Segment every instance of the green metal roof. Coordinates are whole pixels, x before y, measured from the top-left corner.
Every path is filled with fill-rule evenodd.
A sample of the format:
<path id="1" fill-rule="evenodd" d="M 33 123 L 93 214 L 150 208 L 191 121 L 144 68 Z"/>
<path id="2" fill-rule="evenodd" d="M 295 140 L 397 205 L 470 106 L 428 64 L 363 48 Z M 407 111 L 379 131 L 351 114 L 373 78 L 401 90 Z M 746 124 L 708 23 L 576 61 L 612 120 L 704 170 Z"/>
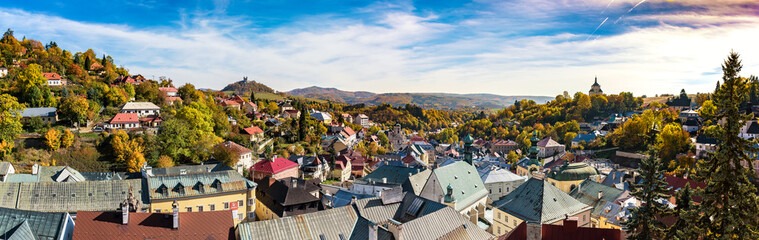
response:
<path id="1" fill-rule="evenodd" d="M 7 240 L 14 239 L 24 239 L 55 240 L 60 239 L 64 231 L 63 227 L 68 219 L 68 213 L 51 213 L 31 211 L 4 208 L 0 208 L 0 238 L 5 239 L 1 236 L 8 236 Z"/>
<path id="2" fill-rule="evenodd" d="M 597 170 L 593 167 L 585 163 L 575 163 L 567 164 L 565 161 L 565 164 L 561 166 L 554 168 L 548 175 L 548 177 L 560 181 L 572 181 L 588 179 L 588 177 L 599 174 Z"/>
<path id="3" fill-rule="evenodd" d="M 423 169 L 416 168 L 412 168 L 400 166 L 387 165 L 383 165 L 378 168 L 361 179 L 357 180 L 357 182 L 367 182 L 372 180 L 378 183 L 382 183 L 382 179 L 386 178 L 388 184 L 400 185 L 407 181 L 411 175 L 420 173 Z"/>
<path id="4" fill-rule="evenodd" d="M 574 215 L 580 212 L 590 209 L 590 206 L 578 201 L 545 181 L 534 178 L 530 178 L 527 182 L 521 185 L 517 189 L 492 204 L 498 209 L 526 221 L 537 223 L 549 224 L 561 220 L 567 215 Z"/>
<path id="5" fill-rule="evenodd" d="M 458 161 L 451 164 L 433 170 L 433 174 L 435 174 L 438 180 L 437 183 L 440 191 L 447 194 L 447 187 L 450 186 L 453 188 L 453 197 L 456 201 L 455 207 L 458 212 L 465 207 L 482 198 L 487 196 L 488 192 L 483 183 L 476 168 L 468 163 L 462 161 Z"/>
<path id="6" fill-rule="evenodd" d="M 590 179 L 587 179 L 581 183 L 580 183 L 578 187 L 570 191 L 569 195 L 572 197 L 585 204 L 593 207 L 591 214 L 596 217 L 599 216 L 606 202 L 613 202 L 626 191 L 613 187 L 604 185 L 596 182 Z M 603 191 L 603 195 L 601 199 L 598 198 L 599 191 Z"/>

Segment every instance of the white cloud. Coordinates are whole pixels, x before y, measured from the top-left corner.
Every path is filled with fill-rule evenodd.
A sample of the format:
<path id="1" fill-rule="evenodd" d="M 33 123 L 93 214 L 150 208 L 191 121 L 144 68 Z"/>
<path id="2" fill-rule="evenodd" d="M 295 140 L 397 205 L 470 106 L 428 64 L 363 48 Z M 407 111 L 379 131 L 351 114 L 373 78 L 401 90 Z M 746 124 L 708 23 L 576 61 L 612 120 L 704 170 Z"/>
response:
<path id="1" fill-rule="evenodd" d="M 690 15 L 651 15 L 637 16 L 631 21 L 656 20 L 661 24 L 650 27 L 629 29 L 624 33 L 587 40 L 587 35 L 567 33 L 521 37 L 506 36 L 510 29 L 526 27 L 503 25 L 504 21 L 490 21 L 485 15 L 452 23 L 440 23 L 434 14 L 418 15 L 405 11 L 385 11 L 378 14 L 379 20 L 373 23 L 363 23 L 357 20 L 316 16 L 266 32 L 253 28 L 245 19 L 204 15 L 183 14 L 177 28 L 138 29 L 128 26 L 79 22 L 52 16 L 11 9 L 0 9 L 0 25 L 12 27 L 17 33 L 46 42 L 55 41 L 64 48 L 80 52 L 92 47 L 97 53 L 110 55 L 133 72 L 149 76 L 167 76 L 179 83 L 190 82 L 199 87 L 220 88 L 247 75 L 278 90 L 288 90 L 312 85 L 379 92 L 416 92 L 493 93 L 507 95 L 555 95 L 565 91 L 587 91 L 594 75 L 598 75 L 604 90 L 609 93 L 629 91 L 639 94 L 673 93 L 684 87 L 689 92 L 703 92 L 712 90 L 720 75 L 704 75 L 716 70 L 732 48 L 743 55 L 744 74 L 759 74 L 759 46 L 753 43 L 752 36 L 759 36 L 759 21 L 757 17 L 742 16 L 726 17 L 694 13 Z M 458 35 L 458 30 L 472 26 L 503 30 L 478 32 L 468 35 Z M 604 8 L 609 1 L 584 3 Z M 668 25 L 689 22 L 689 27 Z M 631 1 L 617 0 L 612 4 L 623 4 Z M 536 4 L 537 7 L 552 8 L 546 4 Z M 537 22 L 536 26 L 545 26 L 547 22 Z"/>

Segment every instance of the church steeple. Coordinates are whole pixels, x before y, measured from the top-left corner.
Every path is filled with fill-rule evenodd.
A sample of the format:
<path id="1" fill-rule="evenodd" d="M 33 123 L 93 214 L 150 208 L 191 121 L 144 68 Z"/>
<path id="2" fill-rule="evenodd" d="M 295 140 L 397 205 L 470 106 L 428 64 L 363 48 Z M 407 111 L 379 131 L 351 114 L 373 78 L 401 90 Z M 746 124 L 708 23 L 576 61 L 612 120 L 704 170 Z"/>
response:
<path id="1" fill-rule="evenodd" d="M 603 94 L 603 92 L 601 89 L 600 84 L 598 84 L 597 80 L 597 76 L 595 76 L 594 80 L 594 84 L 592 84 L 591 89 L 589 92 L 590 97 L 591 96 Z"/>

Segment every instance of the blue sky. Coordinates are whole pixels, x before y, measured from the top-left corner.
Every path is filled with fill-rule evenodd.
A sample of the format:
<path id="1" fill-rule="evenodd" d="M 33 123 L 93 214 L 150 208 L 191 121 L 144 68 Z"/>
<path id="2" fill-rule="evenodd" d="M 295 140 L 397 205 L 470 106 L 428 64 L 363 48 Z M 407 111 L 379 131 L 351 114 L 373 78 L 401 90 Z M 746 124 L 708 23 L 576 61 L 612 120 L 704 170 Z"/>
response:
<path id="1" fill-rule="evenodd" d="M 422 92 L 489 93 L 505 95 L 555 95 L 565 91 L 586 93 L 595 75 L 607 93 L 630 91 L 637 95 L 646 94 L 674 93 L 683 88 L 692 93 L 710 91 L 720 76 L 720 63 L 732 49 L 743 55 L 744 75 L 759 74 L 759 44 L 755 44 L 759 35 L 759 3 L 753 0 L 631 0 L 393 1 L 240 1 L 228 0 L 206 1 L 143 0 L 131 1 L 56 1 L 28 0 L 24 1 L 3 1 L 0 8 L 0 27 L 13 29 L 18 37 L 25 36 L 45 42 L 54 41 L 67 50 L 84 51 L 91 47 L 98 55 L 109 54 L 132 72 L 151 77 L 166 76 L 178 83 L 192 83 L 199 87 L 218 88 L 247 76 L 281 91 L 310 86 L 335 87 L 346 90 L 360 90 L 378 92 Z"/>

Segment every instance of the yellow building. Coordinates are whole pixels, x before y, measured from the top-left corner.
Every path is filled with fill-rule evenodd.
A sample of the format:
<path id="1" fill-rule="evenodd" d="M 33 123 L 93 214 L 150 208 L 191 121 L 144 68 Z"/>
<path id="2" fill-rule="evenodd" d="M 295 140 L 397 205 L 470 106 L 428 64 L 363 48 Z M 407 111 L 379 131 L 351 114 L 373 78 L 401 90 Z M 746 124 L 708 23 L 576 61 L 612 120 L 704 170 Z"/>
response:
<path id="1" fill-rule="evenodd" d="M 491 227 L 491 233 L 497 236 L 501 236 L 510 232 L 525 221 L 533 223 L 561 225 L 566 217 L 576 217 L 578 220 L 578 227 L 590 227 L 591 223 L 591 207 L 583 203 L 578 201 L 542 179 L 536 178 L 531 178 L 509 194 L 492 204 L 493 210 L 493 223 Z"/>
<path id="2" fill-rule="evenodd" d="M 177 201 L 180 212 L 194 212 L 231 210 L 235 224 L 245 221 L 255 221 L 255 183 L 246 179 L 236 171 L 217 165 L 199 165 L 197 166 L 184 166 L 168 168 L 143 168 L 143 176 L 147 179 L 150 199 L 150 212 L 171 212 L 173 202 Z"/>
<path id="3" fill-rule="evenodd" d="M 585 180 L 593 176 L 599 175 L 598 171 L 593 167 L 585 163 L 571 163 L 565 162 L 565 164 L 559 167 L 553 168 L 549 174 L 548 173 L 547 181 L 561 190 L 566 193 L 569 193 Z"/>

